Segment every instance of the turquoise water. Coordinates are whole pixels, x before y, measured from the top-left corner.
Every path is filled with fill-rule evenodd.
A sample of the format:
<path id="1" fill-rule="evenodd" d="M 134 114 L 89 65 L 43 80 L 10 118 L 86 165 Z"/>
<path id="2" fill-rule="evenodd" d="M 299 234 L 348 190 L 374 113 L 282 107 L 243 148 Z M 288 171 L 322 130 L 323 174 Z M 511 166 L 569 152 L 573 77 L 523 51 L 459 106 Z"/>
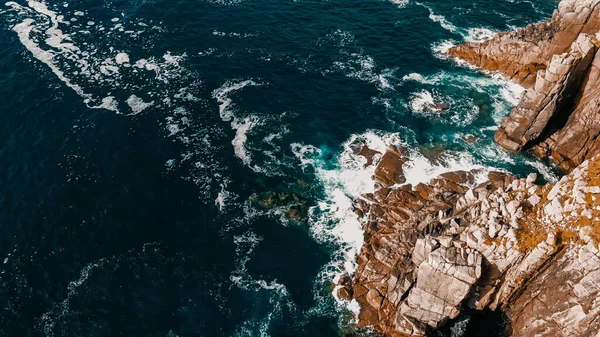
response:
<path id="1" fill-rule="evenodd" d="M 1 122 L 0 209 L 0 330 L 3 336 L 365 336 L 368 332 L 354 330 L 352 308 L 331 296 L 332 283 L 342 273 L 354 270 L 353 259 L 362 242 L 361 226 L 351 211 L 352 199 L 372 189 L 372 170 L 351 153 L 350 145 L 358 140 L 383 151 L 388 143 L 404 144 L 412 152 L 406 175 L 412 184 L 452 169 L 502 169 L 521 176 L 537 170 L 546 181 L 556 179 L 558 173 L 533 158 L 505 153 L 491 140 L 497 124 L 518 100 L 520 88 L 444 57 L 443 51 L 453 44 L 480 39 L 550 17 L 556 1 L 425 1 L 343 0 L 321 1 L 227 0 L 70 1 L 58 2 L 34 0 L 7 3 L 0 10 L 0 99 Z M 453 335 L 486 334 L 485 327 L 476 323 L 470 332 L 456 328 Z M 426 105 L 442 102 L 450 107 L 441 113 L 429 112 Z"/>

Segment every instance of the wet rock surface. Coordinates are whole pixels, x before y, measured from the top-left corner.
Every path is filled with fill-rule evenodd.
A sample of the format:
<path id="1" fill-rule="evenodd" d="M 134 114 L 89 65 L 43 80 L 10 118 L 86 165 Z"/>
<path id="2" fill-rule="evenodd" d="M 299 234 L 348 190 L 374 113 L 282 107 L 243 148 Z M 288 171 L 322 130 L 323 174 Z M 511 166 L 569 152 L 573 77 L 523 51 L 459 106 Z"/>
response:
<path id="1" fill-rule="evenodd" d="M 407 162 L 408 158 L 407 149 L 400 147 L 390 146 L 382 157 L 375 170 L 374 176 L 374 180 L 384 187 L 390 187 L 395 185 L 404 183 L 406 180 L 403 173 L 402 166 Z M 367 164 L 369 161 L 367 157 Z"/>

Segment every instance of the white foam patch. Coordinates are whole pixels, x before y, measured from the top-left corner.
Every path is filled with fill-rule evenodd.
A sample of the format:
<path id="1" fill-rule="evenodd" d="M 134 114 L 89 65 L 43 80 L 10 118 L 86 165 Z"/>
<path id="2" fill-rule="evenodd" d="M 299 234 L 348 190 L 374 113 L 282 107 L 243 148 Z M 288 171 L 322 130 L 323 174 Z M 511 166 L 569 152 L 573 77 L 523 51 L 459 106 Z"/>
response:
<path id="1" fill-rule="evenodd" d="M 338 29 L 332 33 L 328 34 L 326 38 L 318 43 L 329 42 L 340 48 L 339 53 L 343 60 L 335 61 L 330 69 L 326 69 L 323 74 L 335 72 L 341 73 L 350 78 L 374 84 L 381 91 L 385 91 L 394 88 L 391 82 L 395 77 L 394 73 L 397 69 L 383 69 L 379 71 L 375 60 L 361 49 L 357 51 L 353 43 L 355 39 L 352 33 Z"/>
<path id="2" fill-rule="evenodd" d="M 503 99 L 510 104 L 514 106 L 518 105 L 522 96 L 526 89 L 520 85 L 513 82 L 508 79 L 499 73 L 495 73 L 491 76 L 496 84 L 501 87 L 501 94 Z"/>
<path id="3" fill-rule="evenodd" d="M 108 17 L 106 21 L 95 21 L 94 26 L 87 26 L 87 21 L 92 19 L 92 14 L 77 10 L 80 5 L 72 3 L 68 7 L 39 0 L 30 0 L 22 4 L 8 2 L 7 21 L 16 23 L 13 27 L 26 52 L 21 55 L 50 70 L 49 74 L 58 79 L 64 87 L 75 92 L 89 108 L 108 110 L 128 116 L 150 112 L 150 107 L 164 127 L 165 136 L 173 137 L 184 150 L 179 156 L 171 159 L 165 167 L 169 173 L 184 172 L 181 177 L 199 186 L 198 196 L 207 203 L 213 203 L 219 192 L 221 183 L 227 180 L 229 169 L 215 153 L 224 151 L 226 142 L 224 129 L 201 116 L 188 113 L 186 109 L 199 105 L 208 110 L 210 106 L 208 101 L 199 100 L 195 95 L 203 84 L 198 73 L 185 67 L 187 54 L 168 51 L 152 54 L 161 48 L 153 48 L 166 30 L 164 27 L 146 23 L 140 18 L 128 18 L 124 16 L 118 20 L 109 19 L 115 15 L 111 11 L 94 13 L 94 17 Z M 92 10 L 102 11 L 108 7 L 98 6 Z M 186 170 L 177 170 L 185 166 Z"/>
<path id="4" fill-rule="evenodd" d="M 222 182 L 221 186 L 221 190 L 218 194 L 216 199 L 215 200 L 215 204 L 219 209 L 219 211 L 223 211 L 224 207 L 225 209 L 226 202 L 229 197 L 230 193 L 226 190 L 226 184 Z"/>
<path id="5" fill-rule="evenodd" d="M 348 253 L 352 256 L 359 250 L 363 242 L 361 226 L 351 208 L 353 200 L 363 194 L 373 192 L 373 182 L 371 178 L 374 172 L 374 166 L 364 167 L 366 162 L 362 156 L 355 155 L 349 145 L 360 140 L 374 150 L 385 151 L 387 141 L 383 137 L 389 138 L 391 143 L 398 143 L 391 138 L 395 138 L 399 135 L 380 135 L 374 131 L 362 135 L 354 136 L 344 144 L 344 150 L 337 159 L 337 167 L 331 170 L 322 158 L 322 150 L 310 145 L 303 145 L 295 143 L 291 145 L 292 150 L 303 166 L 309 165 L 313 167 L 318 178 L 325 188 L 327 198 L 319 203 L 318 207 L 312 210 L 314 216 L 311 220 L 311 230 L 316 238 L 326 241 L 333 239 L 336 243 L 343 243 L 349 249 Z M 349 274 L 354 271 L 353 260 L 346 258 L 344 267 Z M 322 212 L 323 216 L 316 214 Z"/>
<path id="6" fill-rule="evenodd" d="M 180 66 L 180 62 L 186 57 L 186 54 L 180 55 L 175 55 L 170 52 L 166 52 L 162 57 L 164 59 L 165 63 L 173 66 L 178 67 Z"/>
<path id="7" fill-rule="evenodd" d="M 249 117 L 241 121 L 234 120 L 231 124 L 232 128 L 236 130 L 236 134 L 232 142 L 234 148 L 234 152 L 237 157 L 241 159 L 244 164 L 251 167 L 251 158 L 247 151 L 245 144 L 247 140 L 247 133 L 254 127 L 256 123 L 254 119 Z"/>
<path id="8" fill-rule="evenodd" d="M 248 86 L 260 86 L 261 84 L 251 80 L 236 81 L 229 81 L 225 83 L 219 88 L 215 90 L 212 94 L 219 104 L 219 112 L 220 118 L 224 121 L 231 121 L 234 117 L 234 110 L 230 108 L 233 102 L 229 95 Z"/>
<path id="9" fill-rule="evenodd" d="M 248 133 L 257 123 L 257 117 L 252 116 L 241 119 L 235 116 L 236 109 L 230 96 L 236 92 L 250 86 L 258 86 L 263 85 L 252 80 L 244 80 L 242 81 L 228 81 L 219 88 L 213 91 L 212 96 L 216 99 L 219 104 L 219 117 L 225 122 L 230 122 L 231 126 L 236 132 L 235 136 L 232 142 L 234 149 L 234 154 L 241 159 L 244 164 L 256 171 L 262 171 L 259 167 L 251 164 L 251 158 L 246 149 L 245 144 L 247 140 Z"/>
<path id="10" fill-rule="evenodd" d="M 455 46 L 456 46 L 456 41 L 452 40 L 443 40 L 433 44 L 431 48 L 434 55 L 435 56 L 440 59 L 447 59 L 449 58 L 448 54 L 448 50 Z"/>
<path id="11" fill-rule="evenodd" d="M 337 29 L 331 33 L 327 34 L 327 39 L 333 42 L 334 45 L 338 47 L 345 47 L 349 45 L 355 41 L 355 36 L 351 32 L 339 29 Z"/>
<path id="12" fill-rule="evenodd" d="M 409 2 L 409 0 L 390 0 L 388 1 L 396 5 L 400 8 L 404 8 Z"/>
<path id="13" fill-rule="evenodd" d="M 465 36 L 465 41 L 470 42 L 481 42 L 492 39 L 498 32 L 492 30 L 487 28 L 479 27 L 477 28 L 469 28 L 468 31 L 466 38 Z"/>
<path id="14" fill-rule="evenodd" d="M 242 38 L 253 37 L 258 36 L 258 34 L 252 33 L 247 33 L 229 32 L 225 32 L 214 30 L 212 33 L 213 35 L 223 37 L 231 37 Z"/>
<path id="15" fill-rule="evenodd" d="M 289 115 L 285 111 L 277 117 L 269 116 L 260 116 L 256 114 L 249 114 L 242 111 L 233 103 L 232 97 L 239 91 L 252 86 L 256 87 L 264 85 L 252 80 L 234 80 L 225 82 L 220 88 L 213 91 L 212 96 L 216 99 L 219 104 L 219 115 L 222 121 L 229 122 L 232 129 L 235 130 L 235 135 L 231 143 L 234 150 L 234 155 L 240 159 L 244 165 L 256 172 L 271 176 L 284 174 L 276 167 L 287 166 L 275 152 L 280 152 L 282 148 L 274 143 L 275 139 L 281 139 L 282 135 L 289 131 L 285 125 L 282 125 L 282 117 Z M 249 135 L 254 132 L 252 130 L 257 129 L 255 133 L 267 131 L 272 131 L 272 126 L 281 130 L 277 133 L 273 133 L 269 136 L 262 138 L 262 146 L 255 146 L 250 149 L 247 145 Z M 259 152 L 265 156 L 256 155 L 257 161 L 252 157 Z"/>
<path id="16" fill-rule="evenodd" d="M 87 280 L 94 269 L 102 267 L 106 263 L 106 259 L 101 259 L 96 262 L 86 265 L 80 272 L 79 279 L 69 282 L 66 298 L 61 302 L 54 305 L 51 310 L 42 315 L 39 321 L 39 327 L 46 335 L 53 336 L 55 324 L 64 317 L 70 314 L 70 302 L 77 295 L 79 287 Z"/>
<path id="17" fill-rule="evenodd" d="M 21 43 L 34 58 L 47 66 L 58 79 L 82 98 L 84 103 L 91 108 L 106 109 L 119 113 L 119 105 L 126 102 L 122 99 L 151 91 L 154 96 L 159 96 L 156 101 L 167 102 L 165 98 L 171 96 L 171 89 L 183 72 L 179 63 L 185 55 L 174 55 L 168 52 L 162 56 L 162 61 L 158 61 L 153 57 L 145 58 L 144 69 L 153 73 L 143 73 L 129 66 L 130 60 L 128 52 L 122 51 L 115 54 L 114 48 L 108 45 L 113 39 L 135 41 L 143 31 L 123 30 L 123 24 L 119 23 L 104 33 L 104 27 L 90 20 L 82 26 L 75 19 L 86 14 L 80 11 L 65 12 L 67 7 L 47 4 L 43 1 L 29 0 L 25 6 L 14 2 L 7 2 L 6 5 L 10 7 L 17 23 L 12 28 L 17 34 Z M 92 31 L 101 32 L 102 38 L 92 42 L 78 40 L 89 35 Z M 110 101 L 105 100 L 110 97 Z"/>
<path id="18" fill-rule="evenodd" d="M 442 94 L 450 87 L 462 90 L 472 90 L 488 95 L 492 100 L 492 105 L 494 109 L 492 116 L 497 124 L 515 106 L 519 103 L 521 96 L 525 89 L 505 78 L 502 74 L 496 73 L 491 74 L 482 72 L 472 73 L 458 73 L 443 71 L 434 74 L 425 76 L 415 73 L 406 75 L 401 79 L 405 82 L 412 81 L 428 86 L 435 86 L 436 90 L 433 94 L 430 88 L 413 93 L 410 98 L 409 107 L 412 111 L 417 113 L 430 112 L 425 108 L 433 102 L 450 103 L 450 109 L 455 117 L 453 123 L 459 125 L 463 125 L 477 116 L 479 112 L 478 108 L 470 98 L 459 96 L 449 96 Z"/>
<path id="19" fill-rule="evenodd" d="M 423 89 L 410 95 L 408 106 L 413 113 L 433 120 L 439 123 L 450 124 L 460 126 L 464 126 L 473 122 L 480 112 L 479 107 L 475 105 L 472 99 L 468 97 L 453 97 L 440 93 L 437 91 L 433 92 L 428 90 Z"/>
<path id="20" fill-rule="evenodd" d="M 422 3 L 416 3 L 419 5 L 429 10 L 429 18 L 434 22 L 438 23 L 446 30 L 453 33 L 458 34 L 462 36 L 465 42 L 480 42 L 491 39 L 497 34 L 497 32 L 488 28 L 484 27 L 474 27 L 465 29 L 458 27 L 449 21 L 442 15 L 436 14 L 432 8 Z M 448 50 L 445 48 L 440 49 L 444 54 Z"/>
<path id="21" fill-rule="evenodd" d="M 420 183 L 429 183 L 430 180 L 437 177 L 441 174 L 460 170 L 467 171 L 476 171 L 474 186 L 488 180 L 488 173 L 493 170 L 498 171 L 502 170 L 480 164 L 472 155 L 466 152 L 445 151 L 434 163 L 415 150 L 410 150 L 410 160 L 403 166 L 406 183 L 411 184 L 414 186 Z"/>
<path id="22" fill-rule="evenodd" d="M 347 54 L 342 52 L 346 59 L 343 61 L 338 61 L 334 62 L 333 69 L 325 72 L 337 71 L 344 73 L 347 77 L 375 84 L 378 89 L 382 91 L 393 88 L 393 86 L 390 82 L 394 77 L 395 69 L 384 69 L 380 72 L 378 72 L 375 60 L 370 56 L 361 51 L 362 52 L 354 52 Z"/>
<path id="23" fill-rule="evenodd" d="M 268 281 L 253 278 L 247 271 L 246 265 L 251 258 L 254 250 L 263 239 L 250 231 L 243 234 L 234 236 L 234 243 L 236 246 L 236 268 L 230 276 L 230 281 L 241 290 L 255 293 L 259 292 L 266 293 L 269 299 L 269 310 L 264 318 L 257 320 L 250 320 L 242 323 L 236 330 L 233 336 L 257 336 L 269 336 L 269 330 L 274 319 L 281 316 L 285 304 L 290 311 L 295 311 L 295 306 L 285 285 L 276 280 Z"/>
<path id="24" fill-rule="evenodd" d="M 414 112 L 418 113 L 433 112 L 427 108 L 435 103 L 432 93 L 426 90 L 422 90 L 422 91 L 415 93 L 411 95 L 410 106 Z"/>
<path id="25" fill-rule="evenodd" d="M 468 88 L 483 93 L 491 93 L 490 89 L 499 89 L 502 98 L 514 105 L 518 104 L 521 95 L 525 89 L 519 85 L 512 82 L 505 78 L 502 74 L 496 73 L 489 74 L 484 72 L 474 73 L 458 73 L 443 71 L 434 74 L 425 76 L 418 74 L 410 74 L 402 78 L 406 81 L 416 81 L 425 84 L 439 86 L 452 86 L 465 89 Z"/>
<path id="26" fill-rule="evenodd" d="M 338 61 L 334 63 L 334 66 L 340 70 L 345 71 L 348 77 L 354 78 L 366 81 L 372 81 L 376 76 L 373 72 L 375 68 L 375 64 L 374 60 L 371 56 L 360 53 L 352 53 L 348 54 L 349 58 L 346 62 Z"/>
<path id="27" fill-rule="evenodd" d="M 129 55 L 126 53 L 118 53 L 115 58 L 116 63 L 120 65 L 123 64 L 128 63 L 130 62 Z"/>
<path id="28" fill-rule="evenodd" d="M 78 85 L 71 83 L 70 79 L 67 78 L 61 69 L 54 64 L 54 60 L 55 54 L 49 50 L 44 50 L 30 38 L 31 33 L 34 27 L 35 22 L 33 19 L 27 18 L 22 22 L 13 26 L 13 31 L 15 31 L 24 47 L 37 59 L 48 66 L 55 75 L 66 85 L 75 91 L 76 93 L 85 98 L 89 97 L 89 95 L 84 93 L 82 88 Z M 63 52 L 67 52 L 72 47 L 67 44 L 63 44 L 59 42 L 54 42 L 54 46 L 70 46 L 63 49 Z M 54 41 L 61 38 L 58 34 L 50 37 L 51 41 Z M 9 4 L 14 7 L 20 6 L 16 3 L 10 2 Z M 57 34 L 56 29 L 51 34 Z"/>
<path id="29" fill-rule="evenodd" d="M 516 165 L 515 157 L 499 146 L 495 142 L 491 142 L 486 144 L 480 145 L 482 144 L 475 144 L 475 151 L 477 152 L 485 158 L 489 158 L 494 160 L 494 162 L 503 163 L 507 163 L 511 165 Z"/>
<path id="30" fill-rule="evenodd" d="M 28 17 L 20 23 L 13 26 L 13 31 L 15 31 L 24 47 L 37 59 L 48 66 L 59 79 L 78 94 L 86 99 L 91 96 L 86 94 L 80 86 L 72 83 L 70 79 L 66 77 L 65 73 L 56 65 L 55 61 L 56 53 L 50 50 L 45 50 L 41 48 L 39 44 L 32 40 L 30 36 L 36 25 L 36 21 Z M 60 53 L 79 52 L 78 48 L 68 41 L 68 36 L 64 35 L 58 27 L 59 23 L 65 23 L 60 21 L 56 13 L 48 9 L 44 3 L 30 0 L 28 3 L 29 7 L 38 13 L 45 16 L 50 22 L 50 26 L 44 31 L 47 38 L 45 41 L 48 45 L 59 50 Z M 7 2 L 6 5 L 10 6 L 18 11 L 25 11 L 25 8 L 14 2 Z"/>
<path id="31" fill-rule="evenodd" d="M 203 0 L 205 1 L 216 5 L 227 6 L 233 6 L 241 3 L 245 0 Z"/>
<path id="32" fill-rule="evenodd" d="M 422 182 L 426 183 L 443 173 L 460 170 L 476 170 L 476 184 L 487 180 L 487 173 L 492 170 L 498 170 L 481 164 L 468 153 L 448 151 L 439 156 L 437 162 L 432 162 L 400 138 L 400 133 L 388 133 L 377 131 L 368 131 L 359 135 L 354 135 L 343 144 L 343 151 L 336 157 L 334 166 L 326 161 L 330 156 L 317 147 L 295 143 L 290 146 L 303 168 L 312 168 L 324 188 L 325 196 L 316 206 L 311 208 L 309 214 L 309 222 L 311 234 L 317 241 L 333 244 L 339 248 L 330 264 L 325 267 L 320 274 L 324 282 L 330 281 L 336 284 L 340 277 L 345 274 L 352 275 L 356 270 L 356 258 L 364 242 L 362 224 L 353 210 L 353 201 L 363 195 L 374 191 L 373 173 L 381 155 L 376 155 L 372 165 L 365 167 L 367 162 L 365 158 L 355 154 L 352 145 L 362 144 L 383 154 L 390 144 L 408 147 L 410 160 L 403 166 L 408 183 L 415 185 Z M 341 301 L 337 296 L 337 286 L 332 293 L 339 304 L 358 315 L 359 309 L 358 303 Z"/>
<path id="33" fill-rule="evenodd" d="M 546 13 L 540 9 L 534 1 L 528 0 L 504 0 L 511 3 L 518 3 L 520 2 L 529 4 L 536 12 L 545 16 L 549 14 L 547 13 Z"/>
<path id="34" fill-rule="evenodd" d="M 91 108 L 100 109 L 104 109 L 116 112 L 118 113 L 119 112 L 118 108 L 118 104 L 114 96 L 110 96 L 102 98 L 101 103 L 100 105 L 96 106 L 90 106 Z"/>
<path id="35" fill-rule="evenodd" d="M 292 150 L 303 168 L 313 167 L 317 177 L 324 187 L 326 196 L 323 200 L 319 201 L 317 206 L 311 208 L 309 212 L 310 231 L 313 237 L 320 242 L 333 243 L 339 247 L 331 264 L 325 268 L 321 276 L 326 279 L 334 282 L 343 274 L 352 274 L 356 269 L 355 258 L 364 243 L 362 225 L 353 211 L 353 201 L 365 193 L 373 192 L 374 186 L 372 177 L 375 168 L 374 164 L 365 168 L 366 161 L 364 157 L 355 155 L 350 145 L 359 142 L 366 144 L 369 148 L 384 152 L 388 144 L 400 144 L 398 134 L 386 134 L 374 131 L 370 131 L 361 135 L 352 136 L 343 146 L 343 151 L 338 157 L 334 169 L 322 158 L 323 150 L 310 145 L 304 145 L 296 143 L 291 145 Z M 333 296 L 337 296 L 335 290 Z"/>
<path id="36" fill-rule="evenodd" d="M 434 12 L 432 8 L 422 3 L 416 3 L 419 5 L 429 10 L 429 18 L 434 22 L 436 22 L 440 24 L 444 29 L 453 33 L 459 33 L 459 28 L 458 28 L 453 24 L 446 19 L 443 15 L 439 15 Z"/>
<path id="37" fill-rule="evenodd" d="M 154 104 L 154 101 L 150 102 L 146 102 L 141 98 L 135 95 L 131 95 L 126 101 L 132 111 L 132 114 L 138 114 Z"/>
<path id="38" fill-rule="evenodd" d="M 407 75 L 406 75 L 401 79 L 406 82 L 409 81 L 415 81 L 424 84 L 436 84 L 436 82 L 431 80 L 426 79 L 423 75 L 416 73 L 411 73 Z"/>
<path id="39" fill-rule="evenodd" d="M 552 183 L 557 183 L 559 180 L 559 176 L 553 172 L 551 168 L 540 161 L 530 160 L 526 160 L 525 163 L 530 166 L 534 168 L 548 181 Z"/>

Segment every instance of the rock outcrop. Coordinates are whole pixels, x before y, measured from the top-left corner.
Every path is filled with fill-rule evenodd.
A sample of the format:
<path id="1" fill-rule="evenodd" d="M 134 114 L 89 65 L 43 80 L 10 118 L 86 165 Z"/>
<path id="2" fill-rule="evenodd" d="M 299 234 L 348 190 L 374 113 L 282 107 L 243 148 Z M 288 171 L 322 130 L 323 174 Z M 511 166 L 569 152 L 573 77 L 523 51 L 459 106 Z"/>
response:
<path id="1" fill-rule="evenodd" d="M 391 146 L 382 157 L 376 168 L 374 175 L 374 179 L 384 187 L 390 187 L 395 185 L 404 183 L 406 180 L 402 171 L 402 167 L 407 160 L 406 148 Z M 367 157 L 367 163 L 369 160 Z"/>
<path id="2" fill-rule="evenodd" d="M 449 55 L 461 58 L 483 69 L 502 72 L 514 81 L 528 88 L 520 103 L 504 120 L 495 137 L 499 144 L 510 151 L 517 152 L 532 149 L 538 156 L 551 158 L 565 170 L 571 170 L 584 161 L 600 153 L 600 59 L 598 35 L 600 30 L 600 0 L 563 0 L 550 21 L 534 24 L 510 33 L 502 33 L 490 40 L 480 43 L 469 43 L 449 49 Z"/>
<path id="3" fill-rule="evenodd" d="M 457 317 L 464 308 L 502 310 L 509 316 L 513 337 L 545 336 L 552 337 L 600 337 L 600 146 L 600 0 L 563 0 L 549 21 L 528 26 L 515 32 L 503 33 L 483 43 L 469 43 L 452 48 L 448 53 L 486 70 L 501 72 L 527 89 L 518 106 L 503 121 L 494 138 L 500 145 L 513 152 L 531 150 L 541 157 L 551 158 L 569 173 L 556 184 L 536 185 L 535 173 L 522 180 L 501 172 L 490 172 L 485 182 L 478 182 L 482 172 L 450 172 L 417 186 L 406 184 L 402 168 L 408 159 L 405 149 L 391 148 L 382 155 L 364 147 L 357 149 L 356 154 L 365 156 L 367 163 L 378 163 L 374 176 L 375 192 L 355 200 L 355 212 L 363 220 L 364 244 L 359 255 L 356 274 L 343 278 L 338 287 L 339 297 L 357 301 L 360 306 L 359 325 L 390 336 L 424 336 Z"/>
<path id="4" fill-rule="evenodd" d="M 586 73 L 590 66 L 598 48 L 596 39 L 587 35 L 582 35 L 574 42 L 570 51 L 560 55 L 553 56 L 546 70 L 538 71 L 536 83 L 534 87 L 526 91 L 519 104 L 512 112 L 509 117 L 503 120 L 502 125 L 495 138 L 501 145 L 510 150 L 516 152 L 537 144 L 543 141 L 542 137 L 547 136 L 547 128 L 551 126 L 551 119 L 559 117 L 560 113 L 573 104 L 574 96 L 577 92 Z"/>
<path id="5" fill-rule="evenodd" d="M 513 32 L 501 33 L 490 40 L 479 43 L 469 43 L 449 49 L 449 55 L 463 59 L 479 68 L 491 71 L 500 71 L 517 83 L 521 84 L 527 88 L 532 87 L 535 82 L 538 70 L 546 69 L 552 57 L 568 51 L 572 44 L 580 34 L 595 35 L 600 29 L 600 0 L 563 0 L 549 21 L 529 25 Z"/>
<path id="6" fill-rule="evenodd" d="M 486 182 L 476 184 L 475 178 L 482 172 L 457 172 L 444 174 L 427 184 L 387 187 L 375 182 L 376 191 L 356 200 L 357 213 L 364 220 L 365 242 L 358 258 L 358 268 L 351 282 L 345 281 L 338 291 L 360 303 L 359 326 L 368 326 L 381 333 L 391 336 L 424 336 L 459 315 L 463 308 L 505 310 L 512 322 L 513 336 L 597 336 L 600 330 L 600 215 L 600 157 L 595 157 L 581 165 L 555 185 L 537 186 L 535 173 L 522 180 L 497 171 L 490 173 Z"/>

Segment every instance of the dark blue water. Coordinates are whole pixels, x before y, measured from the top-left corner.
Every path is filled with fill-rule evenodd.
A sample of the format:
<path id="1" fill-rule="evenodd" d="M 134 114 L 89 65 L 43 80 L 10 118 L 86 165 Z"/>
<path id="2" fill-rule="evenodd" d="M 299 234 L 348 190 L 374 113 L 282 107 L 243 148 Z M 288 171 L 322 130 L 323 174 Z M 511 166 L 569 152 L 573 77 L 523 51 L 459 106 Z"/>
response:
<path id="1" fill-rule="evenodd" d="M 546 180 L 556 179 L 556 173 L 533 158 L 505 154 L 492 141 L 495 126 L 517 101 L 519 91 L 504 81 L 473 70 L 444 57 L 443 50 L 453 44 L 484 38 L 494 33 L 548 18 L 556 4 L 554 0 L 480 0 L 426 1 L 342 0 L 320 1 L 226 0 L 48 1 L 9 1 L 0 11 L 0 113 L 0 303 L 0 336 L 329 336 L 364 335 L 369 332 L 353 330 L 353 313 L 330 294 L 335 276 L 353 269 L 352 259 L 361 242 L 360 226 L 350 209 L 352 198 L 371 189 L 370 172 L 350 151 L 350 143 L 361 140 L 380 150 L 390 143 L 405 144 L 412 151 L 408 179 L 414 183 L 449 169 L 498 168 L 520 175 L 539 169 Z M 431 113 L 425 106 L 442 101 L 450 106 L 443 113 Z"/>

